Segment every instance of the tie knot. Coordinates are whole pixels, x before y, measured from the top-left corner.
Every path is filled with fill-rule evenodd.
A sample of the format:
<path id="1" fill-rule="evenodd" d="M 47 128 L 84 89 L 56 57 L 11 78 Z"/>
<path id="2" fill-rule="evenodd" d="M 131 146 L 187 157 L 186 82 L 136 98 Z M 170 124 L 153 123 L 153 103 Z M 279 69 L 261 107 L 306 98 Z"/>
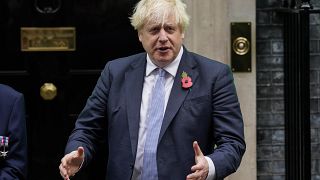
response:
<path id="1" fill-rule="evenodd" d="M 160 72 L 158 72 L 160 77 L 164 77 L 166 72 L 164 69 L 160 68 L 159 69 L 158 71 Z"/>

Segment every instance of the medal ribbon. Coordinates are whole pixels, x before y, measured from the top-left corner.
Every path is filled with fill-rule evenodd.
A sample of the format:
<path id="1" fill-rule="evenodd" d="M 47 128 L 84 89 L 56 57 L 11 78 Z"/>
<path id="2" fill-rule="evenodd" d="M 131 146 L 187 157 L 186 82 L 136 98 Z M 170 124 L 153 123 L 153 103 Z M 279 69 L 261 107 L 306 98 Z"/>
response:
<path id="1" fill-rule="evenodd" d="M 1 139 L 0 146 L 0 157 L 4 157 L 4 159 L 7 155 L 8 151 L 6 151 L 6 147 L 8 150 L 9 142 L 9 137 L 1 136 L 0 137 L 0 141 Z"/>

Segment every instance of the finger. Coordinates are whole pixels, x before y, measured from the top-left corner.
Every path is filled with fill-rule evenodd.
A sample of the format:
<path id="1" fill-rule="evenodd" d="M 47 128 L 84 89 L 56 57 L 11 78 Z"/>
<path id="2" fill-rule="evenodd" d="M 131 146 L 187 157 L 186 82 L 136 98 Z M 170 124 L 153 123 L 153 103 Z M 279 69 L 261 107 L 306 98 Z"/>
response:
<path id="1" fill-rule="evenodd" d="M 201 178 L 201 174 L 202 175 L 200 171 L 196 171 L 196 172 L 189 174 L 187 177 L 188 180 L 191 179 L 197 179 Z"/>
<path id="2" fill-rule="evenodd" d="M 75 174 L 76 173 L 74 169 L 70 169 L 66 172 L 68 172 L 68 176 L 71 177 L 73 177 Z"/>
<path id="3" fill-rule="evenodd" d="M 193 143 L 193 147 L 195 154 L 195 156 L 203 156 L 203 154 L 197 142 L 198 141 L 194 141 Z"/>
<path id="4" fill-rule="evenodd" d="M 59 167 L 60 170 L 62 175 L 68 179 L 70 178 L 68 177 L 72 175 L 75 174 L 73 159 L 74 159 L 78 158 L 76 157 L 77 151 L 74 151 L 66 155 L 61 159 L 61 163 Z"/>
<path id="5" fill-rule="evenodd" d="M 187 176 L 186 180 L 197 180 L 197 178 L 188 178 Z"/>
<path id="6" fill-rule="evenodd" d="M 202 170 L 204 169 L 204 166 L 201 164 L 197 164 L 193 166 L 192 165 L 191 170 L 192 172 Z"/>
<path id="7" fill-rule="evenodd" d="M 63 166 L 61 163 L 59 167 L 60 173 L 60 175 L 65 179 L 69 179 L 69 177 L 67 171 Z"/>
<path id="8" fill-rule="evenodd" d="M 84 155 L 84 148 L 80 146 L 81 147 L 78 147 L 77 151 L 78 157 L 83 157 Z"/>
<path id="9" fill-rule="evenodd" d="M 60 163 L 61 167 L 63 167 L 64 169 L 68 169 L 68 158 L 69 160 L 68 155 L 67 155 L 65 156 L 61 159 L 61 165 Z"/>

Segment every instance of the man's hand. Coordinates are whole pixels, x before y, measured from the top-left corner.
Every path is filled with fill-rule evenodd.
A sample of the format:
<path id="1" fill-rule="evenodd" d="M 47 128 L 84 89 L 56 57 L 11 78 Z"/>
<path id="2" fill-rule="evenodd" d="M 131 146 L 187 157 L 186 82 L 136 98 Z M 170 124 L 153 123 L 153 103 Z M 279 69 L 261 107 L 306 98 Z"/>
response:
<path id="1" fill-rule="evenodd" d="M 84 160 L 84 148 L 82 147 L 77 147 L 79 148 L 75 151 L 70 152 L 70 153 L 65 155 L 61 160 L 61 163 L 59 167 L 61 176 L 65 179 L 63 180 L 69 180 L 70 177 L 73 176 L 78 172 L 81 165 Z"/>
<path id="2" fill-rule="evenodd" d="M 209 165 L 198 144 L 197 141 L 194 141 L 193 143 L 193 147 L 195 154 L 195 165 L 191 167 L 191 171 L 194 173 L 189 174 L 186 179 L 189 180 L 204 180 L 207 178 L 209 170 Z"/>

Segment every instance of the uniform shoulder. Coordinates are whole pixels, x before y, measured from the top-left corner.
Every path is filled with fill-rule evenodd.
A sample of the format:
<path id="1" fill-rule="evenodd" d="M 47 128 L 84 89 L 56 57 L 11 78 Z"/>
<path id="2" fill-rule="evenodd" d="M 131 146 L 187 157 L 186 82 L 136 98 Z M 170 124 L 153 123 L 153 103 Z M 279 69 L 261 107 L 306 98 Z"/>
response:
<path id="1" fill-rule="evenodd" d="M 17 97 L 21 96 L 22 94 L 11 87 L 7 85 L 1 84 L 0 85 L 0 99 L 5 98 L 5 99 Z"/>

